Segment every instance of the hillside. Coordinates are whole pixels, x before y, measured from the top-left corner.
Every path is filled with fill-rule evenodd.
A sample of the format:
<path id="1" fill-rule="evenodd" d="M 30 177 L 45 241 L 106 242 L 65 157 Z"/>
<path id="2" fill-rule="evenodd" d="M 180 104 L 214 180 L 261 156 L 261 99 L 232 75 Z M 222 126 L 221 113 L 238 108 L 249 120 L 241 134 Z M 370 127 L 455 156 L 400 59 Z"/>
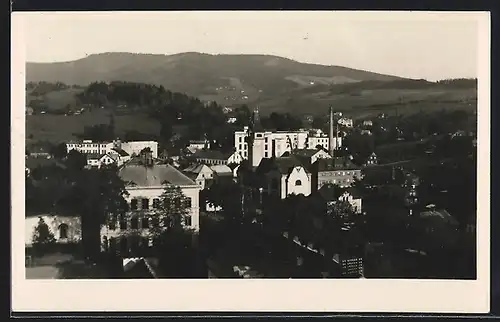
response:
<path id="1" fill-rule="evenodd" d="M 163 55 L 120 53 L 105 53 L 92 55 L 75 61 L 52 63 L 26 63 L 26 82 L 50 81 L 69 84 L 86 85 L 95 81 L 127 81 L 161 85 L 172 91 L 186 93 L 204 100 L 214 100 L 227 106 L 271 98 L 292 90 L 304 88 L 320 84 L 338 84 L 372 80 L 377 81 L 395 80 L 399 78 L 391 76 L 337 66 L 327 66 L 303 63 L 280 57 L 265 55 L 214 55 L 195 53 L 185 53 L 173 55 Z"/>

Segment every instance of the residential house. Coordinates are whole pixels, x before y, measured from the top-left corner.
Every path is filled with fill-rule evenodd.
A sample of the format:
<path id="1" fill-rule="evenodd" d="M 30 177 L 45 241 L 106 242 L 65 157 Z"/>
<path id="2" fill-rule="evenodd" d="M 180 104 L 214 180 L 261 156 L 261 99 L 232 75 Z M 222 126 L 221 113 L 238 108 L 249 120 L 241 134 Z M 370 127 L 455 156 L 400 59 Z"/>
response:
<path id="1" fill-rule="evenodd" d="M 29 156 L 35 158 L 48 158 L 46 159 L 52 158 L 52 156 L 49 152 L 49 148 L 47 146 L 43 145 L 34 145 L 29 148 Z"/>
<path id="2" fill-rule="evenodd" d="M 329 183 L 343 187 L 349 187 L 357 179 L 361 179 L 361 169 L 355 165 L 346 157 L 335 157 L 331 159 L 318 159 L 315 163 L 311 165 L 312 179 L 312 191 L 317 191 L 325 184 Z"/>
<path id="3" fill-rule="evenodd" d="M 199 232 L 199 196 L 201 187 L 194 181 L 172 166 L 152 157 L 152 151 L 145 151 L 138 156 L 134 157 L 119 170 L 119 176 L 125 183 L 128 194 L 126 198 L 129 211 L 126 215 L 118 217 L 111 216 L 101 230 L 102 251 L 116 251 L 123 257 L 129 257 L 129 253 L 139 252 L 136 250 L 147 248 L 154 244 L 150 234 L 150 228 L 157 228 L 166 229 L 166 218 L 158 217 L 155 211 L 159 204 L 162 195 L 168 185 L 179 187 L 185 196 L 185 204 L 190 210 L 182 225 Z"/>
<path id="4" fill-rule="evenodd" d="M 366 166 L 370 166 L 377 165 L 378 163 L 378 159 L 376 154 L 374 153 L 376 152 L 372 152 L 368 158 L 367 159 L 365 163 Z"/>
<path id="5" fill-rule="evenodd" d="M 338 120 L 338 124 L 343 126 L 346 127 L 352 128 L 353 126 L 353 120 L 354 119 L 343 117 Z"/>
<path id="6" fill-rule="evenodd" d="M 149 148 L 151 151 L 154 158 L 158 158 L 158 142 L 152 141 L 139 141 L 121 142 L 121 140 L 116 140 L 112 142 L 94 142 L 91 140 L 85 140 L 81 141 L 71 141 L 66 143 L 67 153 L 72 150 L 76 150 L 82 153 L 89 154 L 106 154 L 114 149 L 121 150 L 125 151 L 129 156 L 138 155 L 143 149 Z"/>
<path id="7" fill-rule="evenodd" d="M 256 170 L 257 174 L 262 177 L 262 186 L 269 196 L 283 199 L 292 194 L 307 196 L 311 194 L 311 173 L 302 164 L 298 159 L 293 156 L 276 158 L 266 159 L 262 159 L 261 163 Z"/>
<path id="8" fill-rule="evenodd" d="M 191 140 L 188 145 L 186 149 L 190 151 L 191 153 L 195 153 L 197 151 L 210 148 L 209 147 L 209 142 L 206 140 Z"/>
<path id="9" fill-rule="evenodd" d="M 222 182 L 227 181 L 233 182 L 234 180 L 234 173 L 230 166 L 226 165 L 212 165 L 210 167 L 214 173 L 214 180 L 219 182 L 222 181 Z"/>
<path id="10" fill-rule="evenodd" d="M 369 127 L 373 126 L 373 122 L 370 120 L 364 120 L 362 124 L 364 127 Z"/>
<path id="11" fill-rule="evenodd" d="M 318 191 L 318 196 L 322 198 L 326 203 L 341 201 L 345 201 L 350 203 L 355 213 L 362 214 L 362 197 L 359 191 L 354 187 L 342 188 L 338 186 L 334 185 L 323 185 Z"/>
<path id="12" fill-rule="evenodd" d="M 292 154 L 302 162 L 304 166 L 309 166 L 313 164 L 319 159 L 331 159 L 332 157 L 326 150 L 322 149 L 315 148 L 313 149 L 301 149 L 295 150 L 292 152 L 286 152 L 281 156 L 283 157 L 287 157 L 292 155 Z"/>
<path id="13" fill-rule="evenodd" d="M 100 161 L 103 155 L 98 153 L 88 153 L 90 154 L 86 154 L 87 162 L 87 167 L 90 168 L 99 168 L 101 167 L 101 163 Z"/>
<path id="14" fill-rule="evenodd" d="M 202 150 L 194 153 L 192 157 L 196 159 L 197 162 L 209 165 L 220 165 L 239 164 L 243 159 L 241 155 L 237 152 L 223 153 L 219 151 L 213 150 Z"/>
<path id="15" fill-rule="evenodd" d="M 199 185 L 200 185 L 202 191 L 206 187 L 208 182 L 212 181 L 214 178 L 214 171 L 208 166 L 204 164 L 194 164 L 182 170 L 184 174 L 194 181 Z"/>

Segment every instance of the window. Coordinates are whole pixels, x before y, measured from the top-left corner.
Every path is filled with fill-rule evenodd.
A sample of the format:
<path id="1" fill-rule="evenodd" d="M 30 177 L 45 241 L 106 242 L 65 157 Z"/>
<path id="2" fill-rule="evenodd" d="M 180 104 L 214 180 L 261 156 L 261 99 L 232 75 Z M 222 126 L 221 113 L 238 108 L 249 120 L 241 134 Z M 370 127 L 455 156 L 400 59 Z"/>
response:
<path id="1" fill-rule="evenodd" d="M 127 228 L 127 223 L 126 218 L 123 214 L 120 218 L 120 229 L 122 230 L 126 230 Z"/>
<path id="2" fill-rule="evenodd" d="M 157 217 L 152 217 L 151 220 L 151 226 L 154 228 L 158 228 L 159 226 L 159 221 Z"/>
<path id="3" fill-rule="evenodd" d="M 243 142 L 243 136 L 242 138 L 240 135 L 239 140 L 240 143 Z M 241 150 L 241 146 L 240 144 L 240 148 Z"/>
<path id="4" fill-rule="evenodd" d="M 301 186 L 302 184 L 301 180 L 296 180 L 295 185 L 297 186 Z"/>
<path id="5" fill-rule="evenodd" d="M 266 151 L 264 155 L 265 158 L 268 158 L 268 152 Z"/>
<path id="6" fill-rule="evenodd" d="M 268 150 L 268 146 L 269 145 L 265 144 L 264 149 L 267 150 Z"/>
<path id="7" fill-rule="evenodd" d="M 242 144 L 239 144 L 239 150 L 242 150 Z"/>
<path id="8" fill-rule="evenodd" d="M 245 150 L 244 154 L 245 159 L 248 155 L 246 151 Z"/>
<path id="9" fill-rule="evenodd" d="M 191 208 L 192 206 L 192 202 L 191 198 L 187 197 L 184 200 L 184 206 L 188 208 Z"/>
<path id="10" fill-rule="evenodd" d="M 185 217 L 185 224 L 188 226 L 192 226 L 192 224 L 191 215 L 190 217 L 189 215 Z"/>
<path id="11" fill-rule="evenodd" d="M 268 137 L 265 137 L 265 142 L 267 145 L 268 141 Z"/>
<path id="12" fill-rule="evenodd" d="M 146 229 L 149 228 L 149 218 L 145 216 L 144 215 L 141 219 L 141 227 L 142 229 Z"/>
<path id="13" fill-rule="evenodd" d="M 109 248 L 108 244 L 108 240 L 107 236 L 103 236 L 103 240 L 102 242 L 104 251 L 107 252 Z"/>
<path id="14" fill-rule="evenodd" d="M 142 201 L 142 209 L 144 210 L 148 210 L 149 208 L 149 199 L 145 198 L 143 198 Z"/>
<path id="15" fill-rule="evenodd" d="M 138 206 L 138 202 L 137 199 L 132 199 L 131 202 L 131 210 L 137 210 Z"/>
<path id="16" fill-rule="evenodd" d="M 109 222 L 108 226 L 110 230 L 115 230 L 116 228 L 116 219 L 117 221 L 116 215 L 112 215 Z"/>
<path id="17" fill-rule="evenodd" d="M 59 237 L 60 239 L 64 239 L 68 238 L 68 225 L 64 223 L 63 223 L 59 225 Z"/>
<path id="18" fill-rule="evenodd" d="M 154 199 L 153 200 L 153 208 L 159 208 L 160 203 L 160 199 L 156 198 Z"/>
<path id="19" fill-rule="evenodd" d="M 139 220 L 137 220 L 139 219 L 135 216 L 131 218 L 131 229 L 137 229 L 139 228 L 138 225 Z"/>

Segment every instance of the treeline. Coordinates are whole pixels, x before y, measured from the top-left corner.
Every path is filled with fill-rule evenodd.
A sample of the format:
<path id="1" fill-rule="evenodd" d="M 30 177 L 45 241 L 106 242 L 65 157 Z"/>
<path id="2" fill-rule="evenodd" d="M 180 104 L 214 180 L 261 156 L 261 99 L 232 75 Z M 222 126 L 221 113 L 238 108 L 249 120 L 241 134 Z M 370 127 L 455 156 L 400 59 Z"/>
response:
<path id="1" fill-rule="evenodd" d="M 409 89 L 458 89 L 477 88 L 477 79 L 463 78 L 458 79 L 448 79 L 432 82 L 422 79 L 401 79 L 390 81 L 384 81 L 372 80 L 349 83 L 330 85 L 322 85 L 310 87 L 302 90 L 306 92 L 315 92 L 319 91 L 319 87 L 323 86 L 325 91 L 329 91 L 330 95 L 341 94 L 348 94 L 355 95 L 359 94 L 364 90 L 400 89 L 398 90 Z"/>
<path id="2" fill-rule="evenodd" d="M 70 88 L 83 88 L 82 86 L 76 85 L 68 85 L 64 83 L 60 82 L 53 83 L 42 81 L 38 82 L 28 82 L 26 85 L 26 91 L 28 91 L 30 95 L 37 96 L 42 96 L 51 92 L 64 90 Z"/>

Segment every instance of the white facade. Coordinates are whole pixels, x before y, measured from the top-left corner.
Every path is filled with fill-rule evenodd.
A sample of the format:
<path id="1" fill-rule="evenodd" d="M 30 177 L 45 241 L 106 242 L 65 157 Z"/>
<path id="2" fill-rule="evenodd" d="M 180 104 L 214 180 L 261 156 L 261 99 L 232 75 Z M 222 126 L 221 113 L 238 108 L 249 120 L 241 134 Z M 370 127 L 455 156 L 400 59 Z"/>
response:
<path id="1" fill-rule="evenodd" d="M 69 153 L 72 150 L 76 150 L 82 153 L 87 154 L 105 154 L 109 152 L 114 146 L 112 142 L 94 142 L 90 140 L 84 140 L 80 142 L 73 142 L 66 143 L 67 152 Z"/>
<path id="2" fill-rule="evenodd" d="M 312 132 L 303 130 L 287 132 L 285 131 L 270 132 L 272 131 L 258 132 L 254 133 L 253 152 L 252 166 L 258 166 L 263 158 L 268 158 L 272 157 L 273 151 L 273 143 L 275 148 L 274 153 L 274 157 L 281 157 L 286 152 L 290 152 L 294 149 L 314 149 L 318 144 L 328 150 L 329 143 L 329 139 L 327 135 L 318 130 Z M 248 127 L 244 127 L 243 131 L 236 131 L 234 135 L 234 142 L 236 152 L 240 153 L 243 159 L 248 159 L 249 153 L 246 138 L 248 135 Z M 341 147 L 342 143 L 342 139 L 338 137 L 334 144 L 336 149 Z"/>
<path id="3" fill-rule="evenodd" d="M 338 198 L 340 202 L 341 201 L 345 201 L 350 203 L 356 213 L 358 213 L 358 214 L 362 212 L 362 199 L 360 198 L 355 198 L 347 191 L 346 191 Z"/>
<path id="4" fill-rule="evenodd" d="M 132 201 L 136 200 L 137 204 L 142 205 L 143 200 L 147 200 L 148 208 L 154 211 L 155 200 L 160 200 L 165 188 L 164 186 L 160 186 L 156 187 L 127 187 L 127 192 L 130 194 L 125 198 L 132 208 Z M 181 186 L 180 188 L 186 197 L 190 198 L 191 204 L 190 216 L 191 220 L 189 227 L 196 231 L 199 231 L 199 198 L 200 186 L 191 185 L 189 186 Z M 130 231 L 132 229 L 132 223 L 134 216 L 127 215 L 126 226 L 122 230 L 118 219 L 114 226 L 108 225 L 101 226 L 101 239 L 106 236 L 106 240 L 110 240 L 110 238 L 117 238 L 122 236 L 125 231 Z M 145 213 L 143 209 L 136 215 L 138 233 L 143 237 L 149 237 L 150 233 L 149 229 L 152 225 L 151 218 L 145 217 Z"/>
<path id="5" fill-rule="evenodd" d="M 66 143 L 67 152 L 72 150 L 76 150 L 82 153 L 89 154 L 105 154 L 109 153 L 112 149 L 116 148 L 120 148 L 126 152 L 130 155 L 137 155 L 145 148 L 150 148 L 152 152 L 152 156 L 157 159 L 158 155 L 158 142 L 154 141 L 138 141 L 122 142 L 118 141 L 112 142 L 94 142 L 90 140 L 84 140 L 80 142 L 72 142 Z"/>
<path id="6" fill-rule="evenodd" d="M 57 243 L 64 243 L 79 242 L 81 239 L 81 224 L 80 217 L 75 216 L 40 215 L 42 216 L 25 217 L 25 245 L 30 246 L 32 245 L 34 230 L 38 225 L 40 218 L 42 218 L 55 238 Z"/>
<path id="7" fill-rule="evenodd" d="M 243 160 L 243 158 L 239 152 L 235 152 L 229 156 L 227 160 L 227 164 L 240 164 Z"/>
<path id="8" fill-rule="evenodd" d="M 338 124 L 346 127 L 353 127 L 353 120 L 349 118 L 341 118 L 338 120 Z"/>
<path id="9" fill-rule="evenodd" d="M 289 174 L 283 174 L 277 170 L 269 172 L 267 176 L 268 180 L 268 192 L 271 194 L 278 194 L 282 200 L 283 199 L 292 194 L 302 194 L 305 196 L 309 196 L 311 193 L 311 174 L 306 171 L 302 166 L 295 166 Z"/>
<path id="10" fill-rule="evenodd" d="M 315 163 L 318 159 L 331 159 L 332 157 L 330 154 L 323 150 L 318 150 L 315 154 L 311 156 L 310 162 L 311 164 Z"/>
<path id="11" fill-rule="evenodd" d="M 120 144 L 118 147 L 127 152 L 131 156 L 135 155 L 139 155 L 139 154 L 142 150 L 146 148 L 150 148 L 152 152 L 152 157 L 154 158 L 158 158 L 158 142 L 154 141 L 132 141 L 128 142 L 124 142 Z"/>

